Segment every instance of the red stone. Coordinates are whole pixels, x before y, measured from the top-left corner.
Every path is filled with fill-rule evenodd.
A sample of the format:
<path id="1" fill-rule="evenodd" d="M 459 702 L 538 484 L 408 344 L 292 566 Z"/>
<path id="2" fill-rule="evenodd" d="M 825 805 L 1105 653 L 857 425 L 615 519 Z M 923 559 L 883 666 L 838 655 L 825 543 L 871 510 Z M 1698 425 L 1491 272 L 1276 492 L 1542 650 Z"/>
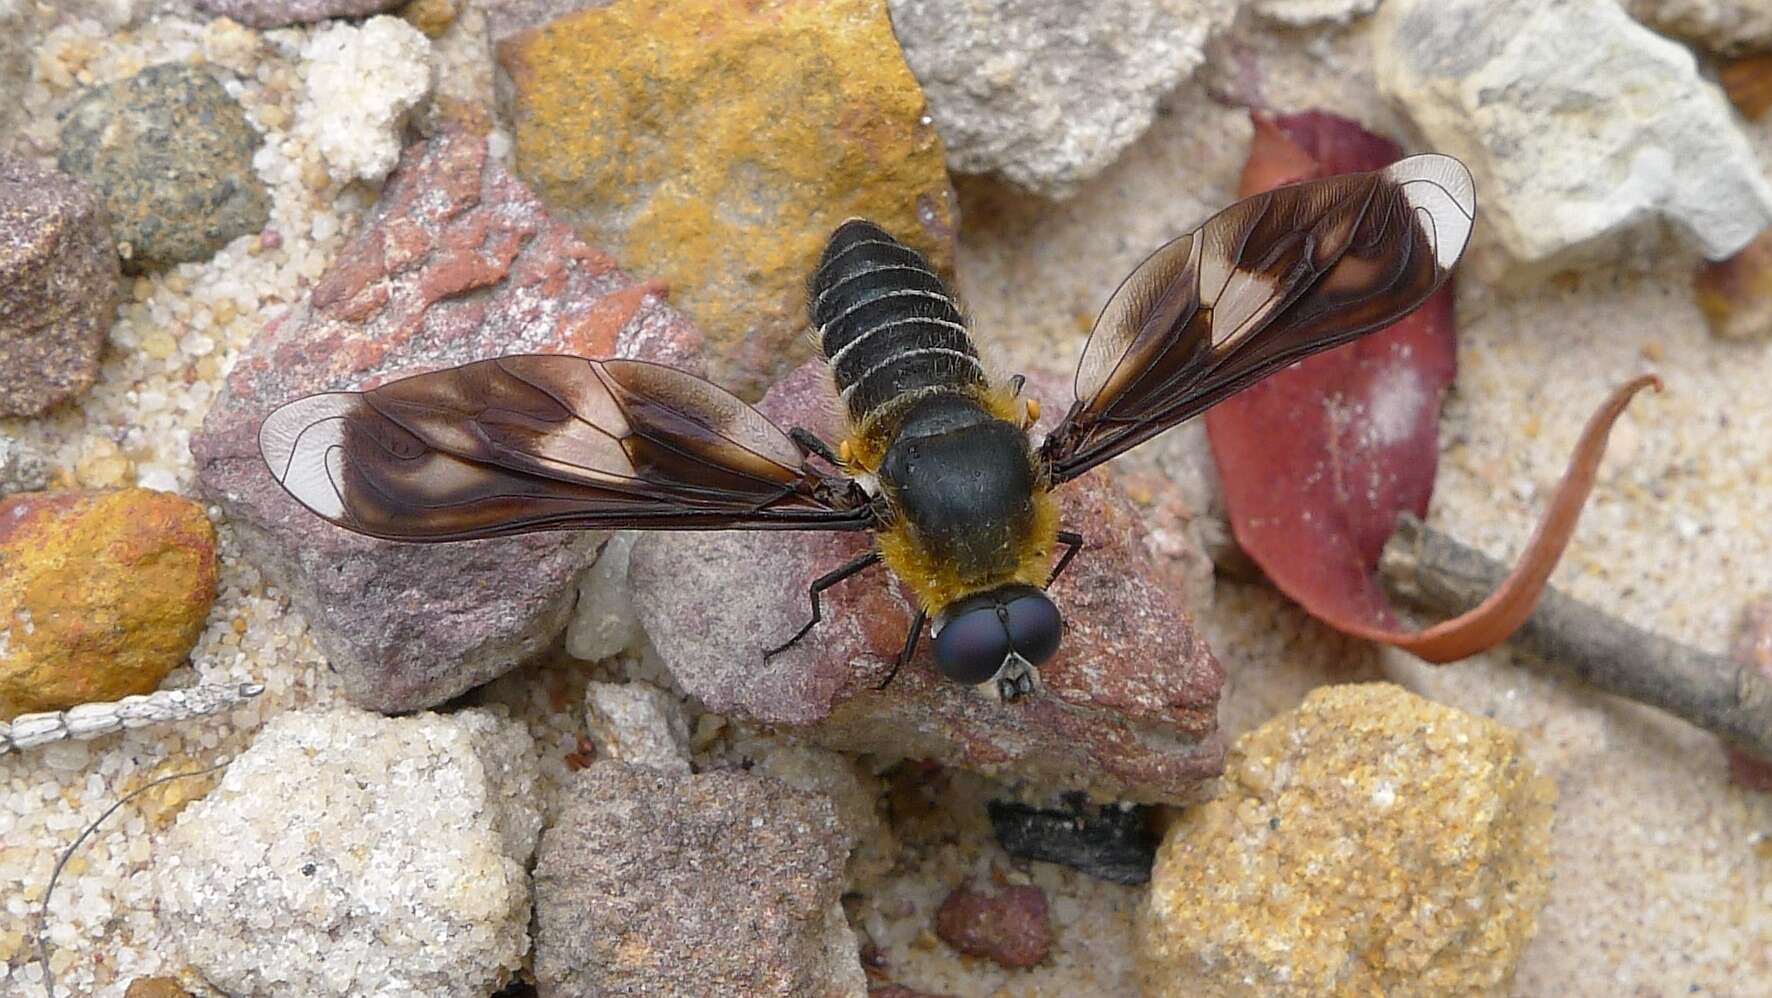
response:
<path id="1" fill-rule="evenodd" d="M 1043 891 L 1037 886 L 1009 886 L 995 892 L 982 891 L 970 882 L 954 890 L 939 908 L 935 920 L 935 934 L 958 952 L 987 959 L 1010 969 L 1023 969 L 1037 965 L 1045 959 L 1052 945 L 1053 934 L 1047 901 Z"/>

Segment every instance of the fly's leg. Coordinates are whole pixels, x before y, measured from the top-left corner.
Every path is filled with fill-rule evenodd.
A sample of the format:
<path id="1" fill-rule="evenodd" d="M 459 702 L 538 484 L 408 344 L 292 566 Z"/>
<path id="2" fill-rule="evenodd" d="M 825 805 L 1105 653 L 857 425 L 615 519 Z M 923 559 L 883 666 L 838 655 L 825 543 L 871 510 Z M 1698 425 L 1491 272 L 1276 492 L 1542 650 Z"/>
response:
<path id="1" fill-rule="evenodd" d="M 786 650 L 801 640 L 822 618 L 821 595 L 825 590 L 850 577 L 878 563 L 882 559 L 877 551 L 871 551 L 814 580 L 809 590 L 811 606 L 811 619 L 787 641 L 765 652 L 766 660 Z"/>
<path id="2" fill-rule="evenodd" d="M 1057 535 L 1057 541 L 1067 548 L 1061 556 L 1050 575 L 1046 584 L 1047 589 L 1058 579 L 1084 544 L 1084 540 L 1081 534 L 1067 530 L 1060 530 Z"/>
<path id="3" fill-rule="evenodd" d="M 845 464 L 829 444 L 810 431 L 803 428 L 796 427 L 789 432 L 789 437 L 804 450 L 822 458 L 836 468 L 842 468 Z"/>
<path id="4" fill-rule="evenodd" d="M 927 617 L 926 611 L 919 608 L 914 615 L 905 644 L 885 679 L 876 686 L 875 690 L 884 690 L 893 680 L 903 666 L 911 660 L 918 645 Z"/>

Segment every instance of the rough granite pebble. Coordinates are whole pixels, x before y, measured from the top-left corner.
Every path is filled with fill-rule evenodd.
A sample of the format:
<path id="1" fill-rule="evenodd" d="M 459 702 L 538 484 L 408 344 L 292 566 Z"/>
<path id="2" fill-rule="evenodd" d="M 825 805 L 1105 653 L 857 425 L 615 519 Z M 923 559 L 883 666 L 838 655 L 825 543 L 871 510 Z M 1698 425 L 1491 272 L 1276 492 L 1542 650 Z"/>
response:
<path id="1" fill-rule="evenodd" d="M 535 656 L 560 634 L 572 609 L 574 578 L 596 556 L 596 534 L 557 532 L 454 544 L 418 545 L 379 541 L 326 525 L 284 493 L 265 467 L 257 444 L 258 424 L 273 407 L 307 393 L 366 385 L 505 353 L 549 352 L 631 357 L 695 368 L 700 334 L 666 305 L 658 285 L 633 281 L 607 256 L 581 243 L 489 154 L 483 136 L 451 125 L 434 138 L 409 148 L 373 212 L 301 304 L 270 323 L 241 355 L 191 445 L 203 491 L 231 521 L 247 557 L 292 596 L 353 703 L 389 712 L 436 705 Z"/>
<path id="2" fill-rule="evenodd" d="M 861 997 L 867 989 L 856 942 L 840 903 L 843 863 L 852 844 L 828 801 L 773 780 L 733 770 L 689 776 L 602 760 L 574 776 L 557 821 L 543 833 L 535 870 L 535 974 L 542 997 L 594 995 L 735 995 L 804 998 Z"/>
<path id="3" fill-rule="evenodd" d="M 198 8 L 218 17 L 225 16 L 250 27 L 264 29 L 315 22 L 335 18 L 361 17 L 394 9 L 407 0 L 195 0 Z"/>
<path id="4" fill-rule="evenodd" d="M 511 979 L 528 949 L 529 885 L 526 867 L 541 826 L 532 739 L 521 725 L 484 709 L 392 719 L 349 708 L 283 714 L 271 721 L 207 797 L 185 809 L 155 853 L 160 912 L 180 953 L 208 982 L 232 995 L 272 995 L 481 998 Z"/>
<path id="5" fill-rule="evenodd" d="M 39 25 L 39 19 L 34 0 L 0 0 L 0 94 L 22 94 L 31 77 Z M 18 150 L 9 149 L 24 106 L 17 100 L 0 100 L 0 156 Z"/>
<path id="6" fill-rule="evenodd" d="M 986 890 L 970 881 L 958 887 L 945 899 L 936 913 L 935 934 L 960 953 L 984 958 L 1007 968 L 1023 969 L 1037 965 L 1046 958 L 1053 944 L 1053 928 L 1047 899 L 1043 890 L 1036 885 L 1009 885 L 997 890 Z"/>
<path id="7" fill-rule="evenodd" d="M 679 773 L 688 773 L 690 769 L 689 732 L 682 705 L 667 691 L 640 681 L 624 683 L 590 682 L 586 689 L 586 723 L 599 757 Z"/>
<path id="8" fill-rule="evenodd" d="M 1084 15 L 1071 0 L 1010 0 L 994 3 L 957 3 L 950 0 L 889 0 L 893 26 L 907 61 L 929 99 L 929 112 L 946 146 L 949 166 L 959 173 L 996 173 L 1034 192 L 1057 198 L 1068 196 L 1082 182 L 1098 174 L 1150 126 L 1158 101 L 1201 65 L 1207 40 L 1230 24 L 1237 6 L 1234 0 L 1132 0 L 1092 5 Z"/>
<path id="9" fill-rule="evenodd" d="M 302 131 L 319 149 L 335 182 L 382 180 L 398 161 L 408 113 L 429 95 L 433 82 L 429 39 L 415 27 L 395 17 L 374 17 L 360 26 L 338 23 L 315 32 L 301 49 L 306 92 L 298 113 Z"/>
<path id="10" fill-rule="evenodd" d="M 199 505 L 179 496 L 136 488 L 106 492 L 34 492 L 0 498 L 0 719 L 151 692 L 171 670 L 182 665 L 196 642 L 217 593 L 216 532 Z"/>
<path id="11" fill-rule="evenodd" d="M 1218 799 L 1184 813 L 1165 835 L 1138 930 L 1146 998 L 1246 995 L 1504 995 L 1548 891 L 1550 829 L 1556 787 L 1521 756 L 1518 735 L 1497 723 L 1425 700 L 1394 685 L 1378 683 L 1321 687 L 1297 707 L 1237 740 Z"/>
<path id="12" fill-rule="evenodd" d="M 899 846 L 896 835 L 883 814 L 884 783 L 853 758 L 813 746 L 785 745 L 773 740 L 750 754 L 757 757 L 755 770 L 802 790 L 821 795 L 832 801 L 838 817 L 856 844 L 847 864 L 846 881 L 851 891 L 889 873 L 896 863 Z"/>
<path id="13" fill-rule="evenodd" d="M 1772 46 L 1772 7 L 1763 0 L 1625 0 L 1625 6 L 1632 16 L 1660 33 L 1696 43 L 1713 51 L 1728 54 L 1763 51 Z"/>
<path id="14" fill-rule="evenodd" d="M 1297 27 L 1324 24 L 1343 24 L 1371 13 L 1379 6 L 1379 0 L 1253 0 L 1252 7 L 1258 13 L 1279 23 Z"/>
<path id="15" fill-rule="evenodd" d="M 48 487 L 52 472 L 51 461 L 35 448 L 21 440 L 0 435 L 0 496 L 16 493 L 40 491 Z"/>
<path id="16" fill-rule="evenodd" d="M 92 187 L 58 171 L 41 169 L 0 152 L 0 416 L 34 416 L 85 392 L 98 376 L 99 358 L 121 291 L 118 260 L 103 199 Z"/>
<path id="17" fill-rule="evenodd" d="M 206 259 L 234 238 L 261 230 L 269 219 L 269 195 L 253 169 L 253 158 L 262 141 L 239 105 L 205 68 L 175 62 L 148 67 L 130 78 L 89 90 L 64 114 L 57 163 L 63 171 L 97 186 L 103 193 L 124 268 L 137 271 L 167 264 Z"/>
<path id="18" fill-rule="evenodd" d="M 1772 187 L 1722 91 L 1700 74 L 1691 51 L 1640 26 L 1615 3 L 1568 2 L 1495 6 L 1486 0 L 1391 0 L 1375 16 L 1372 44 L 1379 90 L 1399 102 L 1435 150 L 1460 157 L 1473 171 L 1486 225 L 1510 260 L 1509 277 L 1535 278 L 1566 267 L 1615 263 L 1631 238 L 1653 245 L 1660 237 L 1660 219 L 1677 226 L 1712 260 L 1736 253 L 1772 221 Z"/>

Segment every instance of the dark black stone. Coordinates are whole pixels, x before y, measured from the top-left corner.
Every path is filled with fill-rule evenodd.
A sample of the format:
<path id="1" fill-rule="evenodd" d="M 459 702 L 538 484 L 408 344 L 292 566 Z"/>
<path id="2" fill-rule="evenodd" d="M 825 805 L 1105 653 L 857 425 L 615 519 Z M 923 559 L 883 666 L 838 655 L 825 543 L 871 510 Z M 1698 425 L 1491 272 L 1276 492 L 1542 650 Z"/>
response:
<path id="1" fill-rule="evenodd" d="M 1018 858 L 1063 864 L 1100 879 L 1130 885 L 1148 883 L 1159 840 L 1149 822 L 1151 807 L 1141 805 L 1113 804 L 1098 808 L 1086 806 L 1080 799 L 1072 799 L 1065 810 L 1046 810 L 1007 800 L 988 802 L 987 810 L 997 840 L 1008 853 Z"/>

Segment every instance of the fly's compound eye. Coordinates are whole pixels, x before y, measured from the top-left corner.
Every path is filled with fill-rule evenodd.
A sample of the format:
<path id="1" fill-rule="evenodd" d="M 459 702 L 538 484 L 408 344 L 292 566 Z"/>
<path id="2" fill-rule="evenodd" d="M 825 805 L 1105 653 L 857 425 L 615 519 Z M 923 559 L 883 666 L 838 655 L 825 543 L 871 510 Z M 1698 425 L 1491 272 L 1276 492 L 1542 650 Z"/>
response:
<path id="1" fill-rule="evenodd" d="M 942 673 L 949 678 L 958 682 L 975 685 L 989 680 L 998 672 L 1011 650 L 1010 635 L 999 613 L 1002 608 L 993 602 L 977 603 L 953 615 L 934 636 L 933 642 L 936 659 Z"/>
<path id="2" fill-rule="evenodd" d="M 1039 666 L 1052 657 L 1059 647 L 1062 630 L 1062 618 L 1056 606 L 1044 592 L 1030 588 L 1007 601 L 1005 620 L 1010 641 L 1016 653 L 1032 665 Z"/>

